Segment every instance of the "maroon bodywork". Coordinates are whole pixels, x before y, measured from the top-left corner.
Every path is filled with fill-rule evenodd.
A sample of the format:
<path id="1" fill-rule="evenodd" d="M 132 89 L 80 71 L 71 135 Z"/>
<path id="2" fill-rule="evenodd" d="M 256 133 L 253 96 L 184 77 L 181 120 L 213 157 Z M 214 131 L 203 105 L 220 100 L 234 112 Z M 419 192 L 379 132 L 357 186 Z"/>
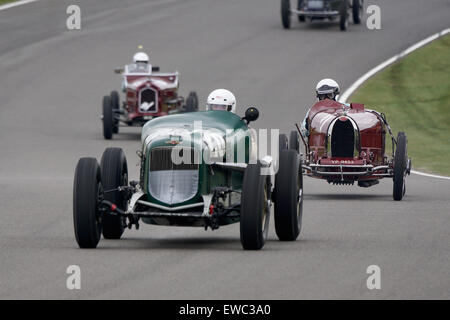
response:
<path id="1" fill-rule="evenodd" d="M 134 75 L 124 75 L 127 84 L 126 89 L 126 96 L 124 105 L 126 112 L 126 121 L 130 125 L 134 122 L 144 122 L 154 117 L 162 116 L 180 111 L 184 102 L 184 98 L 178 96 L 178 73 L 173 73 L 171 74 Z M 147 111 L 140 110 L 140 99 L 144 90 L 151 90 L 156 98 L 154 108 Z"/>
<path id="2" fill-rule="evenodd" d="M 310 110 L 307 120 L 309 135 L 307 141 L 307 152 L 303 167 L 306 171 L 307 175 L 318 178 L 325 179 L 329 182 L 339 184 L 352 184 L 356 181 L 369 181 L 375 184 L 377 179 L 393 176 L 393 161 L 385 154 L 385 138 L 387 130 L 391 132 L 384 115 L 372 110 L 366 110 L 364 105 L 354 103 L 347 105 L 328 99 L 317 102 Z"/>
<path id="3" fill-rule="evenodd" d="M 115 69 L 114 72 L 122 75 L 122 90 L 125 94 L 122 103 L 119 92 L 113 91 L 108 95 L 104 96 L 102 110 L 103 134 L 106 140 L 112 139 L 113 135 L 119 133 L 119 126 L 143 126 L 145 123 L 153 118 L 181 112 L 193 112 L 198 111 L 198 97 L 196 91 L 191 91 L 186 99 L 178 95 L 179 80 L 179 76 L 178 72 L 170 73 L 159 73 L 159 67 L 148 65 L 143 66 L 134 64 L 130 64 L 123 68 Z"/>
<path id="4" fill-rule="evenodd" d="M 325 180 L 329 183 L 344 185 L 357 183 L 359 187 L 370 187 L 379 183 L 380 179 L 386 177 L 393 178 L 393 199 L 397 201 L 402 200 L 406 191 L 406 177 L 411 171 L 411 160 L 408 156 L 407 149 L 407 137 L 405 132 L 398 132 L 397 138 L 394 137 L 384 114 L 373 110 L 366 109 L 364 105 L 355 103 L 349 104 L 340 103 L 334 100 L 326 99 L 318 102 L 310 109 L 303 124 L 303 131 L 297 125 L 297 131 L 291 131 L 289 142 L 286 135 L 280 135 L 280 150 L 288 148 L 300 154 L 302 173 L 312 177 Z M 387 132 L 392 142 L 392 156 L 387 156 L 385 142 Z M 300 153 L 300 139 L 305 144 L 305 154 Z"/>

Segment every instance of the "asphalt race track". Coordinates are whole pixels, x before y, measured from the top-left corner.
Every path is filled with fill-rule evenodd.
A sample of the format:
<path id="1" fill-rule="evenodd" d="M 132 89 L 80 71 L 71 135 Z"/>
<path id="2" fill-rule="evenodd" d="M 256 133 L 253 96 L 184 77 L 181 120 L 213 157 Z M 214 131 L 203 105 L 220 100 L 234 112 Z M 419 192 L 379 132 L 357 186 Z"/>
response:
<path id="1" fill-rule="evenodd" d="M 77 1 L 82 11 L 82 31 L 66 30 L 66 8 L 73 1 L 43 0 L 0 12 L 0 213 L 0 298 L 96 298 L 209 299 L 394 298 L 450 298 L 450 181 L 412 175 L 407 179 L 407 195 L 401 203 L 392 201 L 392 180 L 385 180 L 371 188 L 329 186 L 326 182 L 305 178 L 305 199 L 302 234 L 297 242 L 284 243 L 278 242 L 272 223 L 268 241 L 262 251 L 250 252 L 241 250 L 238 224 L 207 232 L 202 229 L 161 227 L 142 225 L 140 230 L 127 230 L 120 241 L 102 240 L 96 250 L 80 250 L 75 242 L 72 218 L 72 188 L 74 168 L 80 156 L 100 156 L 107 146 L 119 146 L 125 150 L 132 178 L 138 178 L 136 151 L 139 147 L 139 128 L 121 129 L 124 133 L 107 142 L 102 137 L 100 114 L 102 95 L 120 87 L 120 78 L 112 70 L 130 61 L 138 45 L 144 45 L 154 65 L 160 65 L 162 71 L 181 71 L 181 93 L 197 90 L 202 101 L 211 90 L 224 86 L 236 94 L 240 114 L 250 105 L 258 106 L 262 115 L 255 126 L 259 128 L 278 128 L 284 132 L 294 129 L 294 121 L 301 122 L 306 110 L 314 101 L 314 85 L 323 77 L 334 77 L 344 89 L 369 69 L 418 41 L 449 26 L 450 0 L 372 0 L 365 3 L 381 5 L 383 30 L 373 31 L 351 24 L 347 32 L 340 32 L 338 25 L 318 22 L 301 25 L 295 20 L 291 31 L 282 30 L 278 0 L 129 0 Z M 82 289 L 70 291 L 66 287 L 66 267 L 79 264 L 82 274 Z M 381 290 L 368 290 L 366 269 L 370 264 L 381 267 Z"/>

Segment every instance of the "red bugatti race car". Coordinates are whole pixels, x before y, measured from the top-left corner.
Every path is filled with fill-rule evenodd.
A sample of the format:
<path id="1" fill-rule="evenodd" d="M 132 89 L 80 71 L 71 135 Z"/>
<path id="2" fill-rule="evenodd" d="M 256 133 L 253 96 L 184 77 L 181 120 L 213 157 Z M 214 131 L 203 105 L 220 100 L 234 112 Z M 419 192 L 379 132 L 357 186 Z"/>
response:
<path id="1" fill-rule="evenodd" d="M 407 138 L 405 132 L 399 132 L 396 139 L 394 136 L 384 114 L 373 110 L 365 109 L 364 104 L 343 104 L 329 99 L 317 102 L 310 110 L 306 120 L 307 134 L 306 140 L 302 135 L 297 125 L 297 131 L 291 131 L 289 142 L 289 148 L 299 151 L 300 141 L 303 141 L 306 152 L 302 157 L 303 168 L 308 176 L 323 179 L 334 184 L 353 184 L 357 182 L 359 187 L 369 187 L 379 183 L 379 179 L 388 177 L 393 179 L 393 194 L 394 200 L 401 200 L 405 193 L 405 177 L 410 174 L 411 166 L 411 160 L 407 154 Z M 392 140 L 392 157 L 388 156 L 385 151 L 385 138 L 387 132 Z"/>
<path id="2" fill-rule="evenodd" d="M 122 84 L 125 95 L 124 101 L 120 103 L 120 97 L 118 91 L 113 91 L 108 95 L 103 97 L 103 109 L 102 118 L 104 139 L 111 139 L 113 135 L 118 133 L 120 124 L 124 126 L 143 126 L 147 121 L 157 117 L 182 112 L 193 112 L 198 110 L 198 98 L 196 92 L 191 91 L 186 100 L 182 97 L 178 95 L 179 79 L 179 72 L 167 73 L 159 73 L 159 67 L 148 65 L 138 68 L 133 63 L 120 69 L 115 69 L 115 73 L 122 74 L 123 78 Z"/>

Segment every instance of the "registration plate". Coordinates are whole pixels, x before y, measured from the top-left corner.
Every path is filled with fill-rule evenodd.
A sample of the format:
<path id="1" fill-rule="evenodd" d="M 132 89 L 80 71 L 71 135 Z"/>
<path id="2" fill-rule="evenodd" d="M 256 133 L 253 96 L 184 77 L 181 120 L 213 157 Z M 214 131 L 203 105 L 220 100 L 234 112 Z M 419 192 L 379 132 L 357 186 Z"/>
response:
<path id="1" fill-rule="evenodd" d="M 321 0 L 311 0 L 313 1 L 308 1 L 308 8 L 311 9 L 322 9 L 324 5 L 323 1 Z"/>

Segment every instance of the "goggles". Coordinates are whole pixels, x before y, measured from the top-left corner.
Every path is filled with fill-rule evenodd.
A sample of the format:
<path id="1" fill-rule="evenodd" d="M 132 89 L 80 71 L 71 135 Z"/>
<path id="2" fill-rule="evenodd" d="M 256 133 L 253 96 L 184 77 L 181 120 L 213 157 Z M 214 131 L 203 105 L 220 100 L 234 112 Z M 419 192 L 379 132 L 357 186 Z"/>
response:
<path id="1" fill-rule="evenodd" d="M 214 110 L 231 111 L 232 107 L 231 105 L 215 104 L 207 104 L 206 109 L 209 110 Z"/>
<path id="2" fill-rule="evenodd" d="M 328 93 L 326 94 L 318 94 L 318 98 L 319 100 L 323 100 L 328 98 L 329 99 L 333 99 L 335 98 L 335 94 L 333 93 Z"/>

